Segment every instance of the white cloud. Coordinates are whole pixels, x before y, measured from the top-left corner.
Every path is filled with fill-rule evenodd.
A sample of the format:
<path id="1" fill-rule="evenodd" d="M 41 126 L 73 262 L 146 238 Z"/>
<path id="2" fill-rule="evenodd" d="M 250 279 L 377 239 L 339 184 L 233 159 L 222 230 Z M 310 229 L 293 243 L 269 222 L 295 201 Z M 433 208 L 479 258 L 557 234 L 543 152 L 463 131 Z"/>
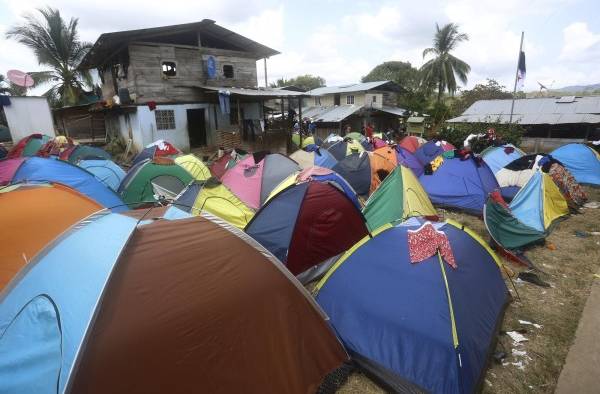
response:
<path id="1" fill-rule="evenodd" d="M 600 62 L 600 34 L 597 34 L 590 31 L 586 22 L 575 22 L 566 27 L 563 31 L 563 37 L 564 41 L 560 57 L 560 59 L 569 62 L 577 63 L 578 62 L 584 62 L 588 63 L 593 62 Z"/>

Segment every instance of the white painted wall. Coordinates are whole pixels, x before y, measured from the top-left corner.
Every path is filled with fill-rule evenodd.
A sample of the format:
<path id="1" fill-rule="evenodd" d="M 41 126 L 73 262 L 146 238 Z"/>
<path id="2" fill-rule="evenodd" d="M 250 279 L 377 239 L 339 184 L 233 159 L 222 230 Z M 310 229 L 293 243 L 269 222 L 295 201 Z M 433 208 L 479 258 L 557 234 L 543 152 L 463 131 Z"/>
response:
<path id="1" fill-rule="evenodd" d="M 42 97 L 32 97 L 30 96 L 18 97 L 10 96 L 11 105 L 3 107 L 12 139 L 15 143 L 27 136 L 34 133 L 39 133 L 51 136 L 55 136 L 55 131 L 51 112 L 46 98 Z"/>

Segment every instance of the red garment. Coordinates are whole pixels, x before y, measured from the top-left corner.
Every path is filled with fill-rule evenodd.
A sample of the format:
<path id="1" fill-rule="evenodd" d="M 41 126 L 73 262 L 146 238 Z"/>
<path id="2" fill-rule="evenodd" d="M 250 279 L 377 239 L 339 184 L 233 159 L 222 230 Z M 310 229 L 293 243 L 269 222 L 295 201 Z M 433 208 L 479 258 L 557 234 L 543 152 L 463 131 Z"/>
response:
<path id="1" fill-rule="evenodd" d="M 416 263 L 427 259 L 434 255 L 439 251 L 441 255 L 444 259 L 452 268 L 456 269 L 457 267 L 449 241 L 446 235 L 441 231 L 436 230 L 430 222 L 427 222 L 418 229 L 414 230 L 408 230 L 408 240 L 409 252 L 411 263 Z"/>
<path id="2" fill-rule="evenodd" d="M 501 194 L 498 190 L 491 192 L 489 196 L 490 196 L 491 199 L 505 208 L 510 211 L 510 208 L 501 195 Z"/>
<path id="3" fill-rule="evenodd" d="M 365 131 L 366 137 L 368 137 L 370 139 L 374 138 L 373 137 L 374 128 L 371 126 L 369 125 L 365 127 Z"/>
<path id="4" fill-rule="evenodd" d="M 154 101 L 150 101 L 146 103 L 148 104 L 147 105 L 150 110 L 151 111 L 155 110 L 157 105 L 158 104 Z"/>

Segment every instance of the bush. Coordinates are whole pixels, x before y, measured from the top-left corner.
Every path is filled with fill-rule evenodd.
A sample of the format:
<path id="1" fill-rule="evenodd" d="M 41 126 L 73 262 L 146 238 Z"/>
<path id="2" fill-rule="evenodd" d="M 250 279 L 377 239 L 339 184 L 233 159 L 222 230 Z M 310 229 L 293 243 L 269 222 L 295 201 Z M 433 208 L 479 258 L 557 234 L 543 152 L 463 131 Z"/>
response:
<path id="1" fill-rule="evenodd" d="M 438 138 L 448 141 L 458 148 L 464 146 L 464 140 L 471 134 L 485 134 L 489 128 L 494 128 L 496 133 L 497 139 L 505 143 L 510 143 L 518 147 L 525 130 L 521 125 L 512 123 L 511 125 L 497 122 L 463 123 L 455 123 L 447 124 L 441 128 L 438 134 Z M 478 153 L 489 146 L 490 142 L 485 138 L 481 138 L 475 141 L 471 141 L 471 148 L 474 152 Z"/>

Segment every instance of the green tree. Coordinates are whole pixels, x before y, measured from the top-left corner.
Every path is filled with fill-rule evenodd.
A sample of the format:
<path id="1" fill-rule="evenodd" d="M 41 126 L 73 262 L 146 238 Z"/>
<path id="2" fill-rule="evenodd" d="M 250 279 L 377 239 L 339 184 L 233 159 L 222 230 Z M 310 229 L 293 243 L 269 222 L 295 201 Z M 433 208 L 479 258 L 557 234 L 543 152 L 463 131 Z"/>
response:
<path id="1" fill-rule="evenodd" d="M 429 105 L 427 94 L 420 86 L 421 79 L 419 70 L 412 66 L 410 62 L 396 61 L 388 61 L 378 65 L 370 71 L 367 75 L 362 77 L 361 82 L 369 82 L 387 80 L 395 82 L 404 88 L 404 91 L 398 95 L 398 106 L 412 111 L 421 113 L 425 112 Z"/>
<path id="2" fill-rule="evenodd" d="M 311 90 L 320 87 L 326 86 L 326 82 L 325 79 L 319 76 L 314 76 L 310 74 L 302 75 L 286 80 L 285 78 L 281 78 L 276 81 L 276 83 L 271 83 L 269 87 L 276 88 L 274 87 L 295 86 L 307 90 Z"/>
<path id="3" fill-rule="evenodd" d="M 389 80 L 395 82 L 403 87 L 407 89 L 415 89 L 419 88 L 420 78 L 419 70 L 413 67 L 410 62 L 394 61 L 388 61 L 378 65 L 370 71 L 367 75 L 362 77 L 361 82 L 369 82 Z"/>
<path id="4" fill-rule="evenodd" d="M 78 18 L 71 18 L 68 22 L 63 19 L 58 10 L 49 8 L 38 9 L 41 19 L 30 14 L 24 15 L 25 23 L 14 26 L 7 31 L 6 37 L 13 39 L 32 49 L 40 65 L 48 67 L 47 71 L 34 72 L 30 73 L 35 82 L 34 86 L 50 83 L 52 87 L 43 95 L 49 98 L 54 106 L 76 105 L 85 90 L 94 84 L 89 70 L 78 70 L 77 67 L 91 46 L 92 44 L 80 41 L 78 33 Z"/>
<path id="5" fill-rule="evenodd" d="M 423 58 L 433 55 L 434 56 L 421 67 L 421 85 L 428 90 L 435 85 L 437 92 L 437 103 L 441 102 L 443 92 L 448 91 L 452 97 L 457 89 L 456 77 L 465 85 L 467 81 L 467 76 L 470 71 L 470 66 L 450 53 L 462 42 L 468 40 L 468 35 L 463 33 L 459 33 L 458 24 L 450 23 L 441 28 L 436 23 L 436 31 L 433 41 L 433 46 L 423 51 Z"/>
<path id="6" fill-rule="evenodd" d="M 463 90 L 453 103 L 452 107 L 454 113 L 458 115 L 462 113 L 475 102 L 481 100 L 504 99 L 512 99 L 512 94 L 506 90 L 506 86 L 500 85 L 497 81 L 488 78 L 486 83 L 477 84 L 470 90 Z"/>

